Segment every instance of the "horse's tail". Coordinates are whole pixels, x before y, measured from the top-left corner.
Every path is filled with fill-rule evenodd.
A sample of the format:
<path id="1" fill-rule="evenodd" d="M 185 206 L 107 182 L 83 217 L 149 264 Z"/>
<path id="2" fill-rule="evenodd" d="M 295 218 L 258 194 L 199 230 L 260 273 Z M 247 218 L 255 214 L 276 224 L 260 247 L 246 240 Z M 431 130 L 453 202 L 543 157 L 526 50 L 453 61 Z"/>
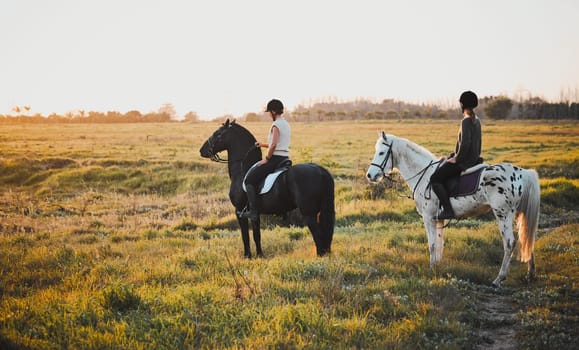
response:
<path id="1" fill-rule="evenodd" d="M 535 170 L 525 170 L 523 173 L 523 186 L 521 200 L 517 209 L 516 219 L 518 228 L 518 233 L 520 244 L 520 261 L 527 262 L 531 259 L 534 248 L 535 235 L 538 229 L 540 202 L 540 188 L 538 175 Z"/>
<path id="2" fill-rule="evenodd" d="M 328 247 L 327 248 L 329 252 L 333 236 L 335 221 L 334 189 L 334 181 L 332 175 L 328 171 L 324 169 L 325 177 L 324 175 L 323 195 L 321 199 L 321 208 L 319 216 L 319 226 L 322 233 L 327 240 Z"/>

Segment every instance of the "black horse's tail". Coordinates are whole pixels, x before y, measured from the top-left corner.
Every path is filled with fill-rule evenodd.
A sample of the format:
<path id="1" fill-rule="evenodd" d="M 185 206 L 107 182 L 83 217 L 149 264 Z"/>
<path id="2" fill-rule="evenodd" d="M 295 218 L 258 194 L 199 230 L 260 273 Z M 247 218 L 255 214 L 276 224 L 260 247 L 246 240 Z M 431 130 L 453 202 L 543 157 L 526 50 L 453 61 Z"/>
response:
<path id="1" fill-rule="evenodd" d="M 321 208 L 318 221 L 321 234 L 323 238 L 323 243 L 324 247 L 322 249 L 326 250 L 325 253 L 329 253 L 333 237 L 335 221 L 334 189 L 334 181 L 332 175 L 325 169 L 323 169 L 325 174 L 323 184 L 321 203 Z"/>

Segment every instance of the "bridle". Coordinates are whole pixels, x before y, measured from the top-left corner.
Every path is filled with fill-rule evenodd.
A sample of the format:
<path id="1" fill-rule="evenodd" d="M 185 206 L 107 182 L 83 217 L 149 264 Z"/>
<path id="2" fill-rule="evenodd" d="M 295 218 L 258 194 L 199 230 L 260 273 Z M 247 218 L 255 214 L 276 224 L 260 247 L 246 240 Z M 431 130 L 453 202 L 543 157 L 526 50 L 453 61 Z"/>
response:
<path id="1" fill-rule="evenodd" d="M 210 149 L 209 150 L 211 154 L 210 159 L 215 162 L 220 163 L 227 163 L 230 161 L 227 159 L 221 158 L 219 154 L 214 151 L 214 144 L 215 146 L 213 134 L 207 141 L 208 144 Z M 217 138 L 221 138 L 221 133 L 219 133 L 217 137 Z"/>
<path id="2" fill-rule="evenodd" d="M 254 145 L 250 146 L 246 153 L 245 152 L 244 156 L 239 159 L 232 160 L 224 158 L 221 157 L 218 152 L 215 152 L 214 149 L 215 144 L 213 134 L 207 141 L 208 144 L 210 149 L 209 150 L 211 154 L 210 159 L 211 160 L 218 163 L 230 163 L 237 162 L 245 160 L 250 153 L 255 150 L 259 148 L 258 147 Z M 219 140 L 224 132 L 225 131 L 223 131 L 216 135 L 218 140 Z"/>
<path id="3" fill-rule="evenodd" d="M 385 168 L 388 161 L 392 156 L 392 166 L 394 166 L 394 161 L 392 152 L 393 142 L 389 144 L 385 140 L 381 143 L 389 148 L 384 159 L 380 164 L 375 163 L 371 162 L 370 166 L 374 166 L 379 168 L 383 176 L 389 178 L 390 178 L 387 173 L 386 175 Z M 413 189 L 412 193 L 412 197 L 409 196 L 407 197 L 414 200 L 416 190 L 417 190 L 418 186 L 424 177 L 426 173 L 427 169 L 434 165 L 442 163 L 440 159 L 439 161 L 430 161 L 429 164 L 413 176 L 407 179 L 404 179 L 407 184 L 411 180 L 419 176 L 420 176 L 416 184 Z"/>
<path id="4" fill-rule="evenodd" d="M 392 158 L 392 167 L 394 160 L 392 154 L 392 150 L 393 142 L 389 144 L 382 140 L 382 144 L 389 148 L 384 159 L 380 164 L 375 163 L 371 162 L 370 166 L 374 166 L 379 168 L 383 176 L 387 176 L 385 169 L 387 163 L 391 156 Z"/>

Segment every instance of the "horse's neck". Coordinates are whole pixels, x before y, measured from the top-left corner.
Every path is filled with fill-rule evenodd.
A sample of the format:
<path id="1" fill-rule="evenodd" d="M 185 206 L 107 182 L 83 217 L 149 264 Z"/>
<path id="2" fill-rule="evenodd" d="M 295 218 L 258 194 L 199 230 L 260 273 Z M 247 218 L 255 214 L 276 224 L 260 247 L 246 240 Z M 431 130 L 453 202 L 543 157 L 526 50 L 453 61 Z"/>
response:
<path id="1" fill-rule="evenodd" d="M 247 170 L 242 168 L 243 161 L 250 162 L 252 166 L 258 159 L 252 159 L 256 157 L 249 154 L 253 147 L 254 147 L 255 139 L 247 130 L 245 133 L 240 135 L 231 146 L 227 149 L 229 162 L 228 163 L 228 168 L 229 176 L 232 181 L 241 180 L 244 176 Z"/>
<path id="2" fill-rule="evenodd" d="M 396 145 L 398 150 L 395 155 L 396 168 L 398 169 L 410 188 L 414 188 L 419 181 L 423 180 L 427 176 L 429 181 L 430 174 L 433 169 L 425 169 L 431 162 L 435 161 L 434 155 L 422 147 L 407 140 L 401 139 Z M 424 175 L 417 175 L 423 170 L 425 171 Z M 428 183 L 428 181 L 423 181 L 424 183 Z"/>
<path id="3" fill-rule="evenodd" d="M 229 177 L 232 182 L 240 181 L 243 177 L 243 173 L 241 165 L 241 161 L 234 160 L 228 162 L 228 171 Z M 227 156 L 230 157 L 230 155 Z"/>

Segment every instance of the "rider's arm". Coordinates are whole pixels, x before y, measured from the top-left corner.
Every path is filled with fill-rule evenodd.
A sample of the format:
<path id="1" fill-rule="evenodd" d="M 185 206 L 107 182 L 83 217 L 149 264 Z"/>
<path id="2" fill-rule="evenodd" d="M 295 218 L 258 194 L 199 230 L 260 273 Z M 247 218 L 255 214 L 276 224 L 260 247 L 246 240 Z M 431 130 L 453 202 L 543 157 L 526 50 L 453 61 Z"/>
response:
<path id="1" fill-rule="evenodd" d="M 276 148 L 277 144 L 279 140 L 279 130 L 276 126 L 272 126 L 272 137 L 271 142 L 268 146 L 268 149 L 266 153 L 266 157 L 264 157 L 268 160 L 271 159 Z"/>

